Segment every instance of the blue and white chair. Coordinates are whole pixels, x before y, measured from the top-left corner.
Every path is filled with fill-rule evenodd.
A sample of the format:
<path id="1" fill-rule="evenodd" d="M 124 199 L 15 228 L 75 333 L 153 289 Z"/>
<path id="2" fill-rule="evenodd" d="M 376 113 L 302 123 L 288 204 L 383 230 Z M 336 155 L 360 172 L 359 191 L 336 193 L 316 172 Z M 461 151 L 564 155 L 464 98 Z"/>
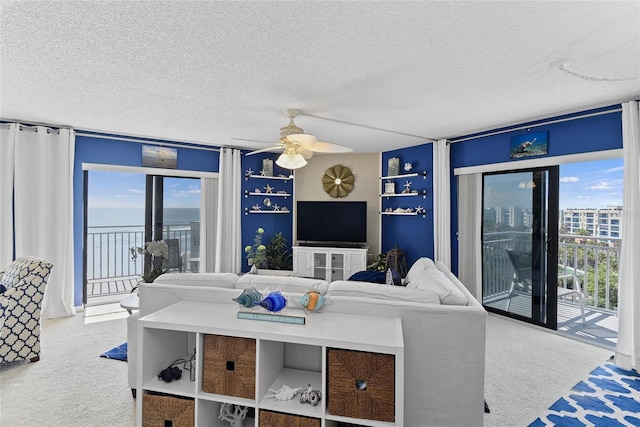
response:
<path id="1" fill-rule="evenodd" d="M 38 361 L 40 357 L 40 324 L 41 310 L 46 285 L 52 269 L 53 265 L 47 261 L 32 257 L 20 257 L 11 263 L 4 271 L 0 272 L 0 363 L 7 363 L 22 360 Z"/>

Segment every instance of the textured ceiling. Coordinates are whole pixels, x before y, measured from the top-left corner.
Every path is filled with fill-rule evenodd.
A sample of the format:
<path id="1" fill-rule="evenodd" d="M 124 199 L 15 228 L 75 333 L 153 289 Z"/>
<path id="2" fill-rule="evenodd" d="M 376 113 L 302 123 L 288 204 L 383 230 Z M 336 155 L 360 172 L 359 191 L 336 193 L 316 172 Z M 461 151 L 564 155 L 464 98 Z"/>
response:
<path id="1" fill-rule="evenodd" d="M 640 2 L 260 2 L 2 1 L 0 36 L 0 118 L 71 126 L 77 128 L 211 144 L 263 148 L 267 145 L 237 140 L 277 141 L 279 128 L 288 124 L 283 109 L 296 108 L 304 113 L 295 120 L 297 125 L 322 140 L 346 145 L 360 152 L 377 152 L 419 144 L 431 139 L 448 138 L 527 121 L 640 98 Z"/>

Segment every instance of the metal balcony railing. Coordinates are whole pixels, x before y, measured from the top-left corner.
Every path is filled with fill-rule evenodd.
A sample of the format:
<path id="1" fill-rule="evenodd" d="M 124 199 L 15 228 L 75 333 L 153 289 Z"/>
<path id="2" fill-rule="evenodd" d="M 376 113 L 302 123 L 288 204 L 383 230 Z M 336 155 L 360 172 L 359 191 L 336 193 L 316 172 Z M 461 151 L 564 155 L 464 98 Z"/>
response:
<path id="1" fill-rule="evenodd" d="M 620 238 L 569 235 L 560 235 L 558 247 L 558 274 L 568 274 L 575 273 L 581 281 L 585 298 L 585 304 L 590 307 L 611 311 L 617 311 L 618 283 L 620 247 Z M 483 299 L 497 297 L 508 293 L 514 271 L 507 257 L 506 249 L 513 249 L 523 251 L 530 251 L 531 247 L 529 242 L 530 232 L 496 232 L 494 233 L 485 233 L 483 237 Z"/>
<path id="2" fill-rule="evenodd" d="M 99 227 L 88 227 L 87 236 L 87 260 L 86 275 L 88 283 L 99 284 L 93 287 L 101 291 L 89 291 L 88 296 L 104 295 L 110 293 L 124 293 L 125 289 L 108 291 L 112 287 L 99 285 L 124 279 L 136 281 L 143 273 L 144 263 L 144 257 L 139 255 L 137 259 L 133 259 L 130 248 L 144 247 L 144 226 L 101 226 Z M 188 260 L 199 256 L 199 223 L 165 226 L 163 230 L 164 239 L 178 239 L 180 255 L 182 261 L 182 271 L 188 271 L 192 264 Z"/>

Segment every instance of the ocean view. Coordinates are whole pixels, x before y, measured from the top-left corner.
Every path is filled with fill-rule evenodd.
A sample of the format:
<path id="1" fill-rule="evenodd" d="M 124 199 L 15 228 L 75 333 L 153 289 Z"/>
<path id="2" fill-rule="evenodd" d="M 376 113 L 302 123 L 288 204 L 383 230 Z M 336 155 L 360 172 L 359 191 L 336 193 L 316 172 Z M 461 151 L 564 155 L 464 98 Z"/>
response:
<path id="1" fill-rule="evenodd" d="M 123 226 L 128 227 L 135 226 L 144 227 L 144 208 L 125 208 L 103 207 L 97 207 L 88 209 L 88 227 L 106 227 Z M 200 208 L 164 208 L 164 225 L 182 225 L 191 223 L 200 221 Z"/>

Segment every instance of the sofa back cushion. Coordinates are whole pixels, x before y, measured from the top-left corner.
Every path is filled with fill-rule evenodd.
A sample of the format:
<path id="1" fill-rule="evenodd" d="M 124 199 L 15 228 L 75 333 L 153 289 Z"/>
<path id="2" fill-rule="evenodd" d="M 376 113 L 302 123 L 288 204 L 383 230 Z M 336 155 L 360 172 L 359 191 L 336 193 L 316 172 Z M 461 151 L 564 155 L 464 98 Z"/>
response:
<path id="1" fill-rule="evenodd" d="M 430 258 L 419 258 L 411 267 L 405 279 L 405 285 L 409 288 L 434 291 L 439 296 L 440 302 L 444 305 L 467 305 L 468 301 L 463 291 L 458 288 L 435 264 Z"/>
<path id="2" fill-rule="evenodd" d="M 414 289 L 391 285 L 352 281 L 335 281 L 330 284 L 328 295 L 330 299 L 331 296 L 341 296 L 358 297 L 411 302 L 429 304 L 435 304 L 440 305 L 440 299 L 437 293 L 430 290 Z"/>
<path id="3" fill-rule="evenodd" d="M 238 275 L 231 273 L 166 273 L 159 276 L 153 281 L 156 283 L 175 285 L 204 286 L 227 288 L 235 288 L 238 279 Z"/>
<path id="4" fill-rule="evenodd" d="M 279 289 L 283 292 L 287 292 L 303 294 L 311 290 L 316 290 L 325 294 L 329 286 L 325 280 L 317 279 L 288 276 L 276 276 L 249 274 L 245 274 L 239 278 L 236 287 L 242 289 L 252 286 L 255 286 L 259 291 L 268 288 L 272 291 Z"/>

